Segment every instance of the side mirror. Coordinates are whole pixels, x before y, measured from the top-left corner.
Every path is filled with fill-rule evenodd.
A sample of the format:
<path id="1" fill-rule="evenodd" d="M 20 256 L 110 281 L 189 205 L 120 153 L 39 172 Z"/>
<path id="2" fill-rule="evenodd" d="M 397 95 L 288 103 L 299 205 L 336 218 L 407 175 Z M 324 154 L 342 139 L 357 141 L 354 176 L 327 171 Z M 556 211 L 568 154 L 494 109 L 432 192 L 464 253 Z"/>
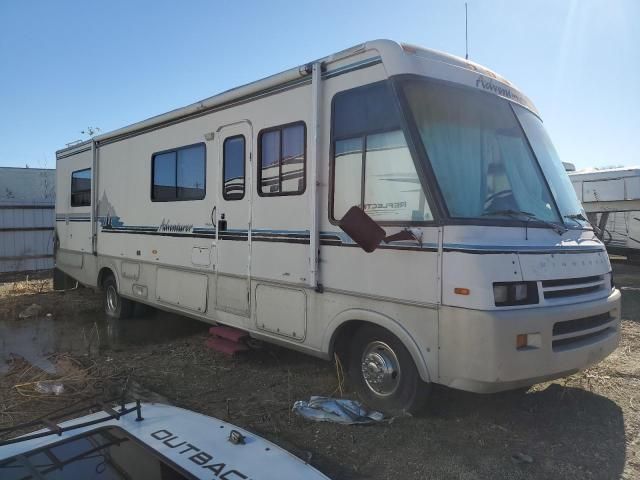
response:
<path id="1" fill-rule="evenodd" d="M 369 253 L 375 251 L 383 241 L 389 243 L 395 241 L 414 240 L 422 246 L 422 233 L 413 229 L 407 228 L 387 237 L 386 232 L 368 215 L 359 206 L 353 206 L 347 212 L 340 221 L 338 225 L 347 234 L 364 250 Z"/>
<path id="2" fill-rule="evenodd" d="M 342 218 L 338 224 L 341 229 L 346 233 L 364 250 L 369 253 L 375 251 L 386 236 L 386 232 L 368 215 L 358 206 L 352 206 Z"/>

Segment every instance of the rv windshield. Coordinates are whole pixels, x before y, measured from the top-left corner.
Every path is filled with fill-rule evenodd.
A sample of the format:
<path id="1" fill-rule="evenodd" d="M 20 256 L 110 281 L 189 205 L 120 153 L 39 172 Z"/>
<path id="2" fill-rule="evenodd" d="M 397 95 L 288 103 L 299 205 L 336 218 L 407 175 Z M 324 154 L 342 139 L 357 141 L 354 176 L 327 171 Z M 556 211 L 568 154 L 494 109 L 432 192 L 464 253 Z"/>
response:
<path id="1" fill-rule="evenodd" d="M 585 212 L 578 198 L 568 175 L 540 119 L 528 110 L 524 108 L 514 104 L 513 108 L 525 132 L 531 146 L 544 173 L 557 205 L 563 217 L 582 227 L 589 226 Z"/>
<path id="2" fill-rule="evenodd" d="M 469 88 L 420 79 L 405 80 L 403 88 L 415 123 L 451 217 L 468 219 L 493 218 L 514 220 L 508 212 L 527 212 L 531 217 L 547 222 L 564 223 L 562 216 L 578 214 L 582 210 L 571 201 L 575 194 L 564 171 L 559 172 L 555 165 L 562 166 L 552 148 L 539 120 L 521 107 L 518 115 L 523 125 L 523 130 L 509 102 L 496 96 Z"/>

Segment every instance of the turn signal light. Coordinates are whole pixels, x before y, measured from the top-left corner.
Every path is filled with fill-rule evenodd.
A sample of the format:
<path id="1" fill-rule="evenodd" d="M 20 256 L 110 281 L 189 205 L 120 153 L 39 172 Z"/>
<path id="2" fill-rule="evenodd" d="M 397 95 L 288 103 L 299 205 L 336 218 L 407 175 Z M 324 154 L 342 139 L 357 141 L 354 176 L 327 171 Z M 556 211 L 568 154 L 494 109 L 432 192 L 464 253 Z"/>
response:
<path id="1" fill-rule="evenodd" d="M 516 338 L 516 349 L 520 349 L 524 348 L 528 346 L 528 335 L 526 334 L 518 334 Z"/>
<path id="2" fill-rule="evenodd" d="M 516 346 L 517 350 L 528 350 L 537 349 L 541 348 L 542 342 L 542 338 L 540 332 L 534 332 L 536 333 L 520 334 L 516 335 Z"/>
<path id="3" fill-rule="evenodd" d="M 462 288 L 458 287 L 454 288 L 454 294 L 464 295 L 468 295 L 470 294 L 470 290 L 467 288 Z"/>

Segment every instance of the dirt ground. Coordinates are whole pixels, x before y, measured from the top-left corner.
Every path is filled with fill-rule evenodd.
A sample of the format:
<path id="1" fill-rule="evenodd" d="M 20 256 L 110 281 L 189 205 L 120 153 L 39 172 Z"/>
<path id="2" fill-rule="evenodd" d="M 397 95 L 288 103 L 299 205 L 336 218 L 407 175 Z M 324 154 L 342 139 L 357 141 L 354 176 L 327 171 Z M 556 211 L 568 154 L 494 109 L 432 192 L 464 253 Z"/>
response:
<path id="1" fill-rule="evenodd" d="M 309 422 L 290 413 L 293 401 L 315 395 L 339 395 L 335 365 L 280 348 L 265 345 L 235 359 L 204 348 L 208 325 L 158 311 L 121 322 L 103 317 L 100 295 L 87 288 L 53 293 L 49 278 L 0 283 L 0 429 L 42 416 L 56 409 L 117 397 L 124 391 L 130 396 L 167 402 L 226 420 L 261 435 L 300 456 L 333 479 L 511 478 L 640 479 L 640 268 L 615 263 L 615 280 L 623 292 L 622 340 L 618 349 L 600 365 L 565 379 L 541 384 L 528 390 L 481 396 L 440 387 L 434 388 L 427 412 L 419 416 L 394 418 L 374 426 L 344 426 Z M 36 383 L 51 379 L 61 382 L 65 389 L 59 397 L 38 392 Z M 513 459 L 525 454 L 532 462 Z M 343 396 L 354 398 L 347 385 Z"/>

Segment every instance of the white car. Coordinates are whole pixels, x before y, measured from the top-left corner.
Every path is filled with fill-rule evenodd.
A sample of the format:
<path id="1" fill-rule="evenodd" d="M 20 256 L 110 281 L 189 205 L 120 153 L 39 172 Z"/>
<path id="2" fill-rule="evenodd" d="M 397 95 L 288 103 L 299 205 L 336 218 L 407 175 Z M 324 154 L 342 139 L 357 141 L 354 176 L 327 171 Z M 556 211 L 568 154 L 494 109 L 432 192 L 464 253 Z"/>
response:
<path id="1" fill-rule="evenodd" d="M 48 428 L 21 437 L 0 441 L 0 478 L 4 480 L 23 479 L 79 479 L 154 479 L 162 480 L 207 479 L 235 480 L 252 479 L 328 479 L 322 473 L 288 452 L 258 436 L 221 420 L 172 406 L 136 402 L 112 408 L 102 404 L 102 411 L 57 424 L 52 419 L 38 422 Z M 26 425 L 35 426 L 38 421 Z"/>

